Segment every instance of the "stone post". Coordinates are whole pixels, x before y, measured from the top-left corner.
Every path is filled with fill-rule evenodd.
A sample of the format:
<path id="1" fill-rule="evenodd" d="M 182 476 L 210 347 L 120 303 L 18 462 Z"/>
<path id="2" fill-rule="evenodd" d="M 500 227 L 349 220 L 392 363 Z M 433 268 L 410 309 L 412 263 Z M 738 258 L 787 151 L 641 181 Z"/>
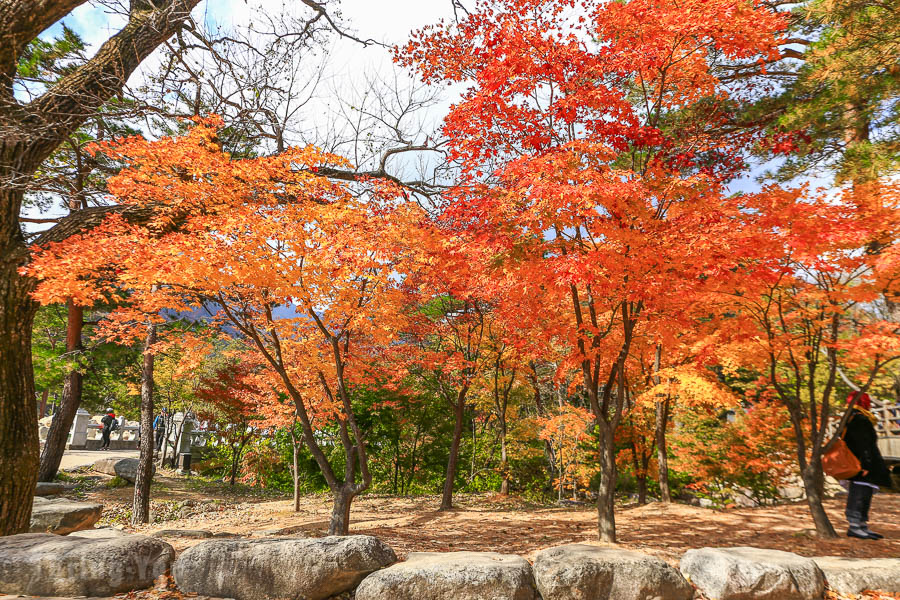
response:
<path id="1" fill-rule="evenodd" d="M 82 449 L 86 446 L 87 436 L 87 427 L 90 420 L 90 414 L 83 409 L 79 408 L 76 412 L 70 432 L 68 447 L 75 449 Z"/>

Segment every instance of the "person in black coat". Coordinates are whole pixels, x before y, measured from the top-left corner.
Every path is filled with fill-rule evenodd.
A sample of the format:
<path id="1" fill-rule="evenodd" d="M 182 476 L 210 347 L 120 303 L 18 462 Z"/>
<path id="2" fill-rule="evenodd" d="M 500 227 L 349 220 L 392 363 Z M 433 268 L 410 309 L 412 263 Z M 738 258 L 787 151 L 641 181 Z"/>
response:
<path id="1" fill-rule="evenodd" d="M 102 428 L 101 432 L 102 436 L 102 442 L 100 448 L 102 450 L 108 450 L 110 445 L 110 434 L 117 424 L 115 414 L 112 408 L 107 408 L 107 413 L 101 420 Z"/>
<path id="2" fill-rule="evenodd" d="M 858 458 L 862 470 L 849 480 L 847 504 L 845 514 L 849 523 L 848 536 L 864 539 L 882 539 L 882 535 L 869 530 L 868 525 L 869 511 L 873 495 L 881 487 L 891 487 L 892 483 L 889 470 L 879 451 L 875 426 L 877 419 L 870 411 L 871 401 L 867 393 L 852 392 L 848 398 L 849 403 L 858 393 L 859 396 L 846 426 L 843 438 L 849 449 Z"/>

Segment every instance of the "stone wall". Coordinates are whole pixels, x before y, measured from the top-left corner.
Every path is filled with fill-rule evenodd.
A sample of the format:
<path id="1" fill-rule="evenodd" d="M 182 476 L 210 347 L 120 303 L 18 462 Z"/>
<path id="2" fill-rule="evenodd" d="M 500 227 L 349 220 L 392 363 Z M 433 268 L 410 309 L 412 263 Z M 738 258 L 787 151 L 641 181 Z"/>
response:
<path id="1" fill-rule="evenodd" d="M 117 533 L 113 536 L 88 536 L 79 543 L 53 534 L 29 534 L 0 538 L 0 593 L 38 595 L 84 594 L 97 596 L 140 588 L 169 567 L 181 592 L 237 600 L 324 600 L 353 597 L 357 600 L 687 600 L 823 600 L 827 588 L 847 595 L 873 589 L 900 594 L 900 559 L 805 558 L 788 552 L 744 547 L 688 550 L 676 568 L 657 558 L 624 549 L 587 544 L 572 544 L 541 550 L 531 563 L 519 556 L 491 552 L 411 553 L 400 563 L 391 547 L 371 536 L 309 538 L 211 539 L 188 549 L 176 560 L 169 544 L 142 536 Z M 115 567 L 116 581 L 84 585 L 104 569 Z"/>

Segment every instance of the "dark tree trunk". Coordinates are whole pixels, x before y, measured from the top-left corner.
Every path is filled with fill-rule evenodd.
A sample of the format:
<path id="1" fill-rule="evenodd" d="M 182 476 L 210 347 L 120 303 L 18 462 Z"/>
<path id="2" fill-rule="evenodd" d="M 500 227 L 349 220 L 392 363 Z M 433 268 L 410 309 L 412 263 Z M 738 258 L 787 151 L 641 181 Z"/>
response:
<path id="1" fill-rule="evenodd" d="M 329 525 L 328 535 L 332 535 L 345 536 L 349 534 L 350 512 L 352 501 L 357 494 L 356 486 L 351 484 L 345 484 L 336 489 L 333 493 L 333 510 Z"/>
<path id="2" fill-rule="evenodd" d="M 60 78 L 50 90 L 27 104 L 21 103 L 14 93 L 18 59 L 32 40 L 83 2 L 67 0 L 44 2 L 7 0 L 0 9 L 0 28 L 5 38 L 0 47 L 0 535 L 13 534 L 28 530 L 39 463 L 39 449 L 31 355 L 31 332 L 36 306 L 30 295 L 35 282 L 19 272 L 29 259 L 19 223 L 24 188 L 40 165 L 62 141 L 78 128 L 110 98 L 121 91 L 128 77 L 155 48 L 179 29 L 199 0 L 172 0 L 157 3 L 131 2 L 128 21 L 120 31 L 105 42 L 87 62 Z M 40 244 L 84 231 L 86 225 L 80 218 L 63 221 L 35 241 Z"/>
<path id="3" fill-rule="evenodd" d="M 42 393 L 41 402 L 40 407 L 38 413 L 40 420 L 46 416 L 47 403 L 49 394 L 49 389 L 44 389 Z"/>
<path id="4" fill-rule="evenodd" d="M 616 474 L 614 436 L 614 430 L 606 424 L 600 424 L 598 428 L 600 435 L 600 471 L 601 477 L 599 486 L 597 503 L 598 511 L 598 527 L 599 539 L 604 542 L 616 543 L 615 515 L 614 511 L 615 501 Z"/>
<path id="5" fill-rule="evenodd" d="M 824 482 L 825 478 L 821 463 L 820 457 L 814 455 L 801 473 L 807 498 L 807 502 L 815 527 L 818 536 L 824 538 L 836 538 L 837 534 L 825 511 L 823 504 L 824 496 Z"/>
<path id="6" fill-rule="evenodd" d="M 80 406 L 83 386 L 83 375 L 77 366 L 67 373 L 64 383 L 60 405 L 52 420 L 41 456 L 38 480 L 44 482 L 53 481 L 58 471 L 75 415 Z M 82 334 L 84 322 L 83 307 L 77 305 L 70 299 L 67 304 L 66 353 L 73 355 L 82 349 Z"/>
<path id="7" fill-rule="evenodd" d="M 152 425 L 154 408 L 154 355 L 151 349 L 157 338 L 156 324 L 149 324 L 144 346 L 141 380 L 140 451 L 139 464 L 134 490 L 132 525 L 150 522 L 150 492 L 153 470 L 153 462 L 154 442 Z"/>
<path id="8" fill-rule="evenodd" d="M 292 469 L 293 491 L 293 508 L 294 512 L 299 512 L 300 508 L 299 479 L 299 441 L 296 437 L 293 424 L 291 430 L 292 452 Z"/>
<path id="9" fill-rule="evenodd" d="M 670 401 L 668 397 L 663 400 L 656 400 L 656 415 L 655 440 L 657 449 L 658 475 L 662 503 L 671 503 L 671 494 L 669 482 L 669 473 L 667 455 L 667 429 L 669 417 Z M 658 343 L 656 347 L 654 365 L 654 384 L 658 386 L 662 382 L 659 373 L 661 366 L 662 346 Z"/>
<path id="10" fill-rule="evenodd" d="M 31 333 L 36 307 L 29 294 L 32 288 L 29 281 L 19 275 L 18 270 L 25 262 L 27 254 L 16 223 L 3 218 L 0 222 L 0 536 L 28 532 L 39 461 L 37 421 L 35 417 L 35 395 L 31 362 Z M 17 214 L 22 197 L 20 192 L 12 191 L 0 184 L 0 216 L 6 217 L 5 211 L 13 204 Z"/>
<path id="11" fill-rule="evenodd" d="M 501 462 L 500 467 L 502 476 L 502 480 L 500 490 L 501 495 L 509 495 L 509 482 L 510 484 L 507 448 L 507 427 L 505 413 L 501 419 Z"/>
<path id="12" fill-rule="evenodd" d="M 669 482 L 669 471 L 667 457 L 667 431 L 669 408 L 669 399 L 663 401 L 657 401 L 656 406 L 656 429 L 655 434 L 657 451 L 658 471 L 658 476 L 661 500 L 664 503 L 671 503 L 671 494 Z"/>
<path id="13" fill-rule="evenodd" d="M 638 501 L 639 505 L 645 505 L 647 502 L 647 475 L 642 475 L 637 477 L 638 497 Z"/>
<path id="14" fill-rule="evenodd" d="M 458 466 L 459 453 L 462 435 L 465 407 L 466 387 L 459 391 L 454 408 L 455 423 L 446 472 L 440 509 L 441 511 L 453 509 L 452 499 L 454 484 Z"/>

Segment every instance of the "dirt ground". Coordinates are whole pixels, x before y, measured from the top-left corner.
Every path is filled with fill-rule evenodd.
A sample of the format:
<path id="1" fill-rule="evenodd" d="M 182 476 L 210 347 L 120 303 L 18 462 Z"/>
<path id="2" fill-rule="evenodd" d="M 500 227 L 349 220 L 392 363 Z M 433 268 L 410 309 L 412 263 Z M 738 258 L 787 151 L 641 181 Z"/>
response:
<path id="1" fill-rule="evenodd" d="M 873 502 L 869 525 L 886 536 L 883 541 L 855 540 L 844 536 L 843 498 L 828 499 L 825 506 L 840 536 L 833 541 L 816 539 L 805 502 L 771 507 L 716 510 L 681 504 L 650 503 L 644 506 L 621 506 L 616 513 L 619 546 L 659 556 L 674 564 L 687 549 L 708 546 L 750 546 L 791 551 L 806 556 L 835 555 L 849 557 L 900 557 L 900 494 L 878 494 Z M 484 495 L 459 495 L 454 511 L 438 512 L 439 498 L 435 496 L 407 498 L 366 494 L 354 501 L 351 512 L 351 533 L 377 536 L 393 547 L 401 558 L 411 551 L 443 551 L 474 550 L 521 554 L 529 559 L 542 548 L 573 542 L 595 542 L 597 516 L 594 506 L 563 507 L 532 505 L 512 497 Z M 329 496 L 304 496 L 299 512 L 293 513 L 291 501 L 248 495 L 249 491 L 218 486 L 213 491 L 180 478 L 158 477 L 153 490 L 156 523 L 136 528 L 144 534 L 167 530 L 202 530 L 220 534 L 256 537 L 279 535 L 324 536 L 330 512 Z M 131 530 L 125 512 L 131 506 L 132 487 L 113 489 L 96 487 L 84 496 L 105 505 L 104 518 L 99 525 L 114 526 Z M 178 552 L 200 541 L 199 539 L 166 536 Z"/>

